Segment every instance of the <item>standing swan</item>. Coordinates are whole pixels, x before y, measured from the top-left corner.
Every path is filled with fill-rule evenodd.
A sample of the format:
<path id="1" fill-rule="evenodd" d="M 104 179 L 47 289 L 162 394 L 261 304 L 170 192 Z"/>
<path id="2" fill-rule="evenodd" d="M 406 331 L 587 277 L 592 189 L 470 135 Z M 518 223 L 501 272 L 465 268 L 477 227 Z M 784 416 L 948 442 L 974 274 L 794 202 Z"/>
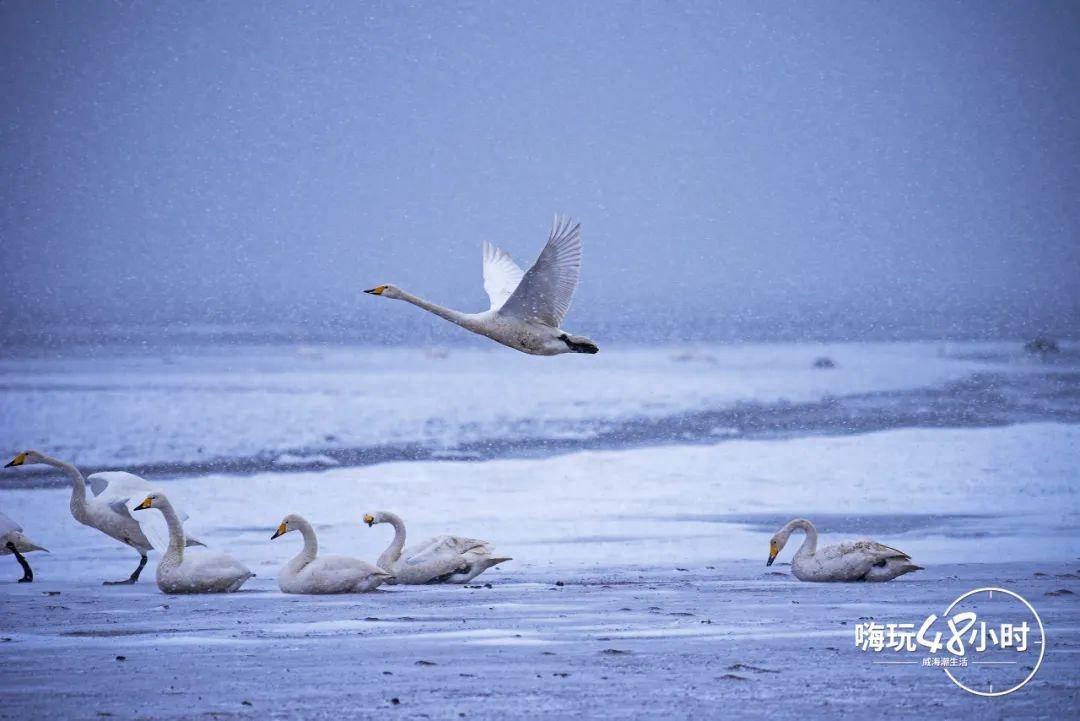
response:
<path id="1" fill-rule="evenodd" d="M 355 593 L 372 591 L 394 576 L 359 559 L 342 556 L 318 556 L 318 542 L 313 528 L 309 522 L 298 514 L 288 514 L 271 537 L 271 541 L 293 530 L 300 532 L 304 541 L 302 551 L 281 569 L 278 580 L 281 592 L 299 594 L 322 594 Z"/>
<path id="2" fill-rule="evenodd" d="M 791 564 L 793 575 L 801 581 L 888 581 L 907 573 L 924 569 L 911 562 L 910 556 L 898 550 L 870 540 L 851 541 L 825 547 L 817 551 L 817 532 L 812 523 L 804 519 L 794 519 L 781 528 L 770 540 L 770 553 L 766 566 L 771 566 L 795 529 L 802 529 L 807 537 L 794 556 Z"/>
<path id="3" fill-rule="evenodd" d="M 383 511 L 365 515 L 363 520 L 370 527 L 378 523 L 389 523 L 396 531 L 390 544 L 378 560 L 378 566 L 394 573 L 393 583 L 414 585 L 436 583 L 464 584 L 492 566 L 513 559 L 493 556 L 493 549 L 487 541 L 453 536 L 437 536 L 402 551 L 406 535 L 404 523 L 400 517 L 393 513 Z"/>
<path id="4" fill-rule="evenodd" d="M 478 313 L 464 313 L 443 307 L 405 292 L 393 285 L 386 284 L 364 291 L 370 294 L 407 301 L 466 329 L 528 354 L 550 356 L 569 352 L 594 354 L 598 352 L 598 346 L 588 338 L 569 334 L 559 327 L 568 310 L 579 279 L 582 253 L 580 225 L 556 216 L 548 241 L 537 260 L 528 272 L 523 272 L 507 253 L 487 242 L 483 246 L 483 266 L 484 286 L 491 303 L 489 310 Z"/>
<path id="5" fill-rule="evenodd" d="M 153 490 L 151 484 L 136 475 L 124 472 L 105 472 L 92 474 L 89 479 L 93 495 L 88 497 L 86 480 L 78 469 L 72 464 L 52 458 L 33 450 L 28 450 L 18 455 L 4 467 L 40 464 L 60 469 L 70 478 L 72 485 L 70 508 L 72 515 L 78 522 L 96 529 L 134 549 L 140 554 L 140 562 L 128 579 L 120 581 L 105 581 L 105 585 L 133 584 L 137 581 L 148 560 L 147 553 L 154 547 L 145 530 L 129 511 L 126 503 L 134 496 L 145 495 Z M 204 545 L 192 538 L 187 541 L 188 545 Z"/>
<path id="6" fill-rule="evenodd" d="M 134 510 L 138 511 L 153 508 L 159 509 L 165 518 L 169 531 L 169 544 L 157 567 L 157 585 L 161 591 L 172 594 L 230 592 L 237 591 L 254 573 L 225 553 L 202 550 L 185 553 L 186 542 L 181 519 L 165 495 L 157 491 L 147 496 Z"/>
<path id="7" fill-rule="evenodd" d="M 21 526 L 4 514 L 0 512 L 0 555 L 14 555 L 23 571 L 23 577 L 18 580 L 19 583 L 33 582 L 33 571 L 22 554 L 37 551 L 48 551 L 42 547 L 36 544 L 23 534 Z"/>

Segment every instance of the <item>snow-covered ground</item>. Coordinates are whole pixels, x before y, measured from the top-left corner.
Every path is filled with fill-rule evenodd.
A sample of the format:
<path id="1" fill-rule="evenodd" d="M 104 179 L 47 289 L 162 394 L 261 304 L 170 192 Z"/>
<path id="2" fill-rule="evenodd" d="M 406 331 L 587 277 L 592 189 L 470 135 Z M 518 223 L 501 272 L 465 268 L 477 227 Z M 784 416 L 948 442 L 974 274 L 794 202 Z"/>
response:
<path id="1" fill-rule="evenodd" d="M 907 344 L 783 344 L 645 349 L 612 347 L 593 357 L 535 358 L 501 348 L 431 350 L 284 346 L 190 349 L 182 353 L 103 351 L 94 356 L 0 358 L 0 443 L 6 451 L 38 446 L 70 461 L 93 467 L 139 464 L 178 464 L 339 448 L 364 448 L 408 443 L 448 449 L 470 441 L 589 437 L 612 423 L 639 418 L 660 418 L 743 403 L 806 402 L 828 397 L 940 385 L 996 364 L 1016 345 Z M 960 350 L 994 350 L 993 362 L 956 357 Z M 837 366 L 829 371 L 813 368 L 815 358 L 831 357 Z"/>
<path id="2" fill-rule="evenodd" d="M 1068 716 L 1080 692 L 1080 609 L 1075 602 L 1080 574 L 1080 424 L 1066 420 L 1078 412 L 1072 361 L 1041 365 L 998 346 L 879 345 L 716 348 L 683 357 L 668 349 L 600 354 L 604 365 L 534 363 L 535 359 L 453 350 L 447 358 L 427 358 L 418 351 L 325 351 L 296 358 L 191 354 L 168 365 L 149 357 L 3 362 L 1 443 L 12 453 L 30 445 L 94 465 L 125 466 L 125 460 L 189 463 L 193 454 L 228 457 L 269 452 L 279 462 L 258 473 L 174 472 L 158 480 L 192 515 L 188 528 L 211 546 L 228 550 L 258 573 L 240 594 L 224 597 L 166 597 L 152 584 L 155 559 L 135 587 L 102 587 L 133 570 L 136 554 L 71 519 L 64 484 L 26 483 L 26 470 L 2 471 L 0 507 L 53 553 L 30 555 L 38 581 L 18 586 L 15 560 L 0 556 L 0 713 L 1 718 L 420 717 L 714 717 L 737 704 L 741 717 L 902 717 L 918 709 L 960 717 Z M 1047 626 L 1045 664 L 1025 689 L 1001 699 L 979 699 L 951 685 L 939 669 L 876 666 L 854 647 L 853 626 L 863 619 L 919 621 L 966 591 L 991 584 L 1015 590 L 1033 602 Z M 449 531 L 485 538 L 514 559 L 476 579 L 492 588 L 395 588 L 359 598 L 298 598 L 277 593 L 275 572 L 298 549 L 297 538 L 269 539 L 284 514 L 302 512 L 317 526 L 323 551 L 375 559 L 390 538 L 388 528 L 363 526 L 362 515 L 371 510 L 397 510 L 415 538 Z M 794 582 L 785 565 L 764 566 L 771 532 L 795 515 L 814 519 L 827 542 L 866 535 L 908 551 L 926 569 L 888 584 L 822 585 Z M 755 404 L 772 411 L 833 396 L 877 394 L 830 410 L 864 416 L 894 414 L 890 422 L 743 437 L 722 434 L 681 444 L 652 434 L 688 414 Z M 651 424 L 623 448 L 616 441 L 588 450 L 454 460 L 470 432 L 487 439 L 589 431 L 644 418 Z M 443 459 L 335 466 L 335 448 L 397 440 L 432 443 L 431 427 L 445 434 Z M 990 373 L 946 420 L 926 425 L 906 409 L 939 402 L 919 389 L 969 380 Z M 809 368 L 819 354 L 836 359 L 835 371 Z M 305 361 L 324 365 L 309 374 L 286 370 Z M 1033 376 L 1033 384 L 1006 385 L 1001 378 Z M 290 433 L 309 433 L 311 442 L 293 442 Z M 334 427 L 335 441 L 317 442 Z"/>

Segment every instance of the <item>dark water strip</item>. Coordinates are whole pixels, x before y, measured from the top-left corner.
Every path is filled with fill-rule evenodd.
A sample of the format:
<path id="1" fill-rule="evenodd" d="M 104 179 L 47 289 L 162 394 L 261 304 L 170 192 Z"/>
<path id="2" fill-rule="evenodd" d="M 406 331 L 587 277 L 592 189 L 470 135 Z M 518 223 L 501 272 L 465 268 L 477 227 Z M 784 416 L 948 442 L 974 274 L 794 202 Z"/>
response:
<path id="1" fill-rule="evenodd" d="M 300 456 L 319 454 L 330 457 L 346 468 L 395 461 L 482 460 L 516 457 L 543 457 L 585 450 L 623 449 L 675 444 L 712 444 L 738 439 L 792 438 L 819 435 L 848 435 L 903 428 L 976 428 L 1035 422 L 1080 423 L 1080 370 L 1014 373 L 978 373 L 963 380 L 934 387 L 833 397 L 810 403 L 741 403 L 714 409 L 659 418 L 642 418 L 611 422 L 587 421 L 568 428 L 574 435 L 561 438 L 494 439 L 464 443 L 450 447 L 421 444 L 401 444 L 343 448 L 315 447 L 268 451 L 251 456 L 178 463 L 151 463 L 125 467 L 131 472 L 148 477 L 163 478 L 214 473 L 301 472 L 326 467 L 317 463 L 282 466 L 274 463 L 284 452 Z M 66 485 L 66 480 L 54 473 L 34 473 L 5 480 L 10 487 L 45 487 Z M 86 467 L 84 473 L 110 469 Z"/>

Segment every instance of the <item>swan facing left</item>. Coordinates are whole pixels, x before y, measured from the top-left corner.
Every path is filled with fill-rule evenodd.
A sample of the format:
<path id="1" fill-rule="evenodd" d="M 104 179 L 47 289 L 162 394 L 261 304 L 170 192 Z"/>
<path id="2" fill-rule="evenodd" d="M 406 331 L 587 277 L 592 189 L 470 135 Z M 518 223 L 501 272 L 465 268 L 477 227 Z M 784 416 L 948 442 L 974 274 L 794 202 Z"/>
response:
<path id="1" fill-rule="evenodd" d="M 333 594 L 369 592 L 393 578 L 393 574 L 356 558 L 335 555 L 319 556 L 317 539 L 314 529 L 308 521 L 298 514 L 289 514 L 284 518 L 271 538 L 273 540 L 289 532 L 299 531 L 303 538 L 303 547 L 300 553 L 286 564 L 279 573 L 278 579 L 281 592 L 297 594 Z"/>
<path id="2" fill-rule="evenodd" d="M 793 575 L 801 581 L 820 582 L 888 581 L 910 572 L 924 569 L 913 563 L 909 554 L 871 540 L 858 540 L 817 548 L 817 531 L 810 521 L 803 519 L 794 519 L 783 526 L 770 540 L 770 551 L 766 566 L 771 566 L 793 532 L 801 529 L 805 534 L 804 542 L 794 555 L 791 565 Z"/>
<path id="3" fill-rule="evenodd" d="M 72 485 L 70 511 L 74 519 L 136 550 L 140 556 L 138 565 L 128 578 L 120 581 L 104 581 L 105 585 L 121 585 L 136 583 L 148 560 L 148 553 L 155 545 L 147 534 L 149 529 L 138 522 L 130 513 L 128 503 L 135 498 L 147 495 L 154 487 L 144 479 L 131 473 L 116 471 L 94 473 L 87 480 L 73 464 L 53 458 L 34 450 L 28 450 L 18 455 L 4 467 L 16 467 L 26 465 L 46 465 L 60 470 L 68 476 Z M 187 538 L 187 546 L 198 546 L 204 544 L 193 538 Z M 87 493 L 88 480 L 91 493 Z M 181 512 L 181 519 L 187 519 Z"/>
<path id="4" fill-rule="evenodd" d="M 242 564 L 225 553 L 200 549 L 193 551 L 185 551 L 186 542 L 181 519 L 166 496 L 159 491 L 147 496 L 134 510 L 139 511 L 154 508 L 159 509 L 167 522 L 169 533 L 169 544 L 157 567 L 156 580 L 160 590 L 169 594 L 235 592 L 254 574 Z"/>
<path id="5" fill-rule="evenodd" d="M 447 535 L 433 537 L 409 548 L 404 548 L 406 533 L 404 522 L 398 515 L 384 510 L 373 514 L 365 514 L 363 521 L 370 527 L 383 523 L 391 525 L 395 532 L 392 541 L 377 561 L 378 565 L 394 574 L 394 579 L 388 583 L 411 585 L 444 583 L 459 584 L 466 583 L 493 566 L 513 559 L 506 557 L 495 556 L 491 544 L 483 540 Z"/>
<path id="6" fill-rule="evenodd" d="M 23 576 L 17 582 L 22 583 L 32 582 L 34 578 L 32 569 L 22 554 L 37 551 L 48 551 L 24 535 L 22 527 L 5 514 L 0 513 L 0 555 L 14 555 L 23 571 Z"/>
<path id="7" fill-rule="evenodd" d="M 406 301 L 470 331 L 527 354 L 547 356 L 569 353 L 595 354 L 600 349 L 590 338 L 569 334 L 560 327 L 579 281 L 582 252 L 580 224 L 556 217 L 548 240 L 537 260 L 527 272 L 523 271 L 506 252 L 487 242 L 483 244 L 483 282 L 491 304 L 489 310 L 477 313 L 465 313 L 441 306 L 413 295 L 391 284 L 384 284 L 364 291 L 369 294 Z"/>

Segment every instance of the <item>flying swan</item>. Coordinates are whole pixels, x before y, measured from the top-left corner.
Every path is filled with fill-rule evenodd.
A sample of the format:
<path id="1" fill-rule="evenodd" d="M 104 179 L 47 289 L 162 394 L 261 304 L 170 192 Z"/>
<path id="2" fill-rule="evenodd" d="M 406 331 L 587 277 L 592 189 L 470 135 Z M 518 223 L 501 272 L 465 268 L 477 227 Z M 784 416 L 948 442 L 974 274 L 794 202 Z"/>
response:
<path id="1" fill-rule="evenodd" d="M 440 306 L 406 292 L 393 285 L 383 284 L 364 292 L 406 301 L 473 332 L 525 353 L 547 356 L 573 352 L 593 354 L 598 352 L 598 346 L 589 338 L 569 334 L 561 329 L 560 325 L 570 306 L 580 275 L 582 248 L 579 224 L 556 216 L 548 241 L 534 265 L 526 273 L 517 265 L 508 253 L 486 241 L 483 245 L 483 269 L 484 287 L 491 304 L 489 310 L 478 313 L 464 313 Z"/>
<path id="2" fill-rule="evenodd" d="M 23 571 L 23 577 L 18 580 L 19 583 L 32 582 L 34 577 L 32 569 L 22 554 L 37 551 L 46 551 L 48 550 L 38 545 L 23 534 L 21 526 L 5 514 L 0 513 L 0 555 L 14 555 Z"/>
<path id="3" fill-rule="evenodd" d="M 127 472 L 115 471 L 95 473 L 85 480 L 80 471 L 72 464 L 52 458 L 34 450 L 28 450 L 18 455 L 4 467 L 28 465 L 46 465 L 62 470 L 72 481 L 70 509 L 75 520 L 131 547 L 141 555 L 138 565 L 129 578 L 119 581 L 105 581 L 105 585 L 133 584 L 137 582 L 148 559 L 147 552 L 156 546 L 162 549 L 166 544 L 165 538 L 154 532 L 153 524 L 140 524 L 131 514 L 127 504 L 136 497 L 145 496 L 154 490 L 152 485 L 140 477 Z M 202 546 L 202 542 L 190 537 L 187 541 L 188 546 Z M 90 484 L 92 495 L 87 495 L 87 479 Z"/>
<path id="4" fill-rule="evenodd" d="M 169 544 L 157 567 L 156 578 L 159 589 L 168 594 L 234 592 L 255 574 L 226 553 L 201 549 L 185 553 L 186 542 L 181 518 L 163 493 L 155 492 L 147 496 L 134 510 L 139 511 L 152 508 L 160 510 L 168 526 L 169 534 Z"/>
<path id="5" fill-rule="evenodd" d="M 393 526 L 395 534 L 390 544 L 377 561 L 378 566 L 394 574 L 394 579 L 388 583 L 413 585 L 439 583 L 465 584 L 490 567 L 512 559 L 508 557 L 495 557 L 490 543 L 481 540 L 451 536 L 436 536 L 403 551 L 406 534 L 404 523 L 400 517 L 393 513 L 383 511 L 365 515 L 363 520 L 369 527 L 381 523 L 387 523 Z"/>
<path id="6" fill-rule="evenodd" d="M 793 532 L 799 528 L 805 532 L 805 540 L 794 556 L 791 564 L 793 576 L 802 581 L 820 582 L 837 581 L 845 582 L 860 581 L 888 581 L 910 572 L 924 569 L 912 563 L 909 555 L 898 550 L 870 540 L 850 541 L 817 549 L 817 532 L 812 523 L 804 519 L 794 519 L 781 528 L 770 540 L 770 552 L 766 566 L 771 566 Z"/>
<path id="7" fill-rule="evenodd" d="M 318 556 L 318 543 L 314 529 L 308 521 L 298 514 L 289 514 L 281 522 L 271 540 L 293 531 L 299 531 L 303 538 L 303 547 L 300 553 L 283 567 L 278 576 L 279 587 L 283 593 L 304 594 L 324 594 L 355 593 L 372 591 L 388 580 L 393 578 L 392 574 L 359 559 L 343 556 Z"/>

